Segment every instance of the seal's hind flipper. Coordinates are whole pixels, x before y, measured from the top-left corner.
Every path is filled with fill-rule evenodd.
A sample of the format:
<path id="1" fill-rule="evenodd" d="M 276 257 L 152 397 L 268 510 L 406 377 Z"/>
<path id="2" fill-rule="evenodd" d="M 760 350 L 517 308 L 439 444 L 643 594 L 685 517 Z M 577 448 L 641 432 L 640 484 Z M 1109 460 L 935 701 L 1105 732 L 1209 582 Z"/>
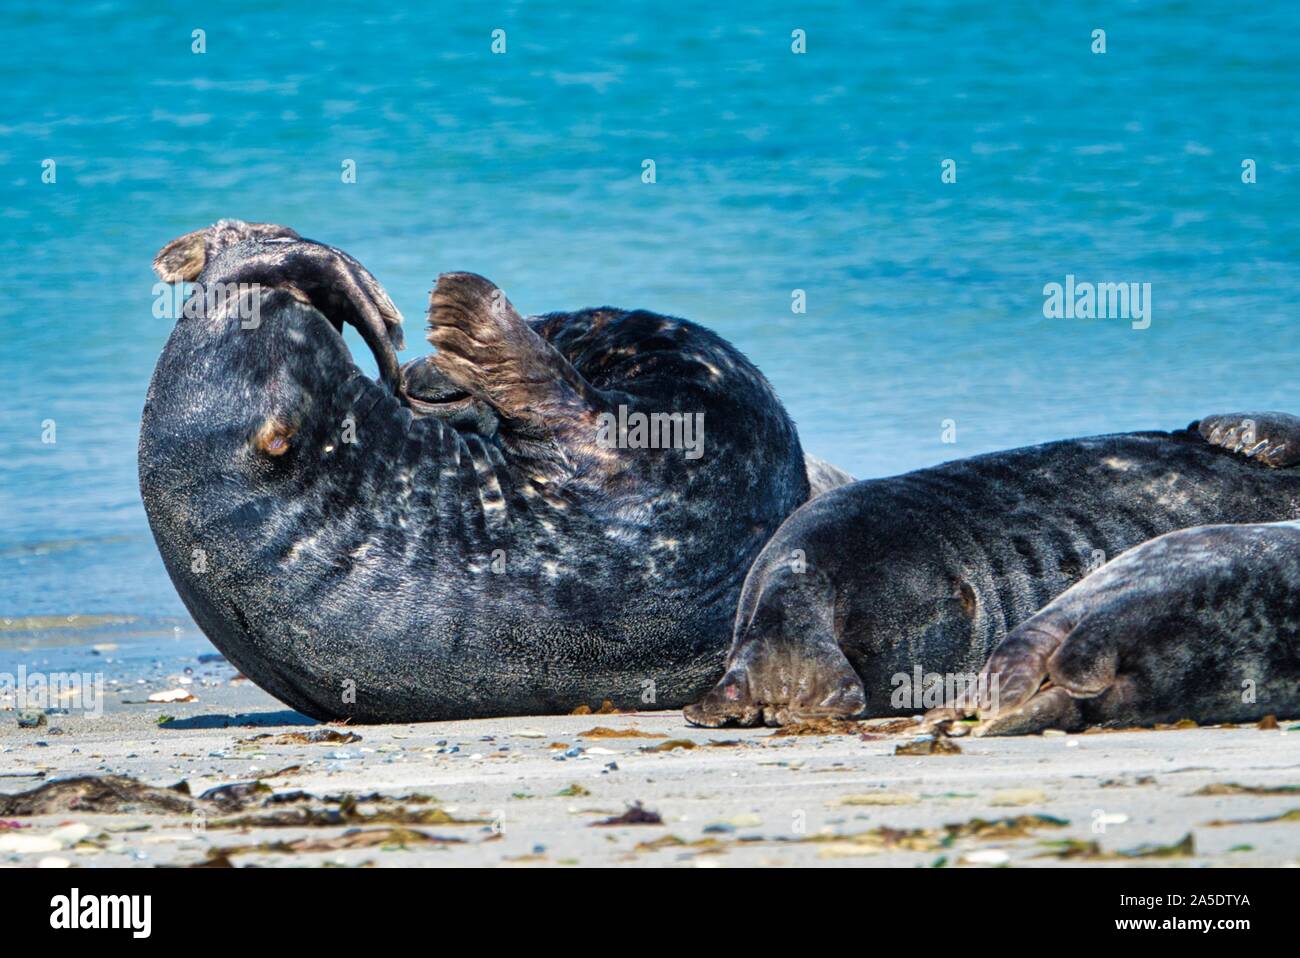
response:
<path id="1" fill-rule="evenodd" d="M 502 418 L 502 428 L 551 445 L 551 452 L 572 465 L 574 457 L 599 458 L 594 447 L 599 411 L 605 408 L 604 399 L 561 354 L 526 323 L 499 288 L 482 276 L 465 272 L 441 274 L 430 296 L 428 341 L 439 351 L 428 360 L 473 396 L 492 406 Z"/>
<path id="2" fill-rule="evenodd" d="M 197 280 L 207 262 L 211 261 L 220 251 L 239 242 L 256 239 L 300 239 L 299 234 L 290 228 L 276 224 L 262 223 L 250 223 L 236 219 L 223 219 L 210 226 L 190 232 L 166 244 L 153 260 L 153 270 L 163 282 L 172 283 Z"/>
<path id="3" fill-rule="evenodd" d="M 851 474 L 827 461 L 806 452 L 804 456 L 806 473 L 810 489 L 809 499 L 815 498 L 831 490 L 857 481 Z"/>
<path id="4" fill-rule="evenodd" d="M 1287 468 L 1300 464 L 1300 418 L 1286 413 L 1269 411 L 1265 412 L 1216 415 L 1204 418 L 1195 426 L 1207 442 L 1256 460 L 1273 468 Z"/>

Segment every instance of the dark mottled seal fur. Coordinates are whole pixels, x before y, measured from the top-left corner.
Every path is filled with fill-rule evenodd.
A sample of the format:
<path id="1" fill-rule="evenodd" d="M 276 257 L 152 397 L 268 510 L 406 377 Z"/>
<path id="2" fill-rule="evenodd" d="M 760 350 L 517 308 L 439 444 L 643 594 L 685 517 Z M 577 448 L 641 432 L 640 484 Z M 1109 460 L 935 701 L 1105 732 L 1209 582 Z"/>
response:
<path id="1" fill-rule="evenodd" d="M 732 345 L 694 323 L 641 310 L 601 308 L 522 319 L 494 285 L 473 274 L 444 274 L 431 295 L 429 322 L 438 353 L 400 373 L 391 341 L 401 318 L 373 279 L 353 258 L 283 228 L 226 222 L 168 244 L 155 264 L 163 278 L 259 284 L 260 323 L 252 330 L 225 312 L 179 320 L 155 369 L 143 416 L 139 458 L 143 501 L 165 565 L 191 614 L 217 647 L 252 680 L 311 717 L 406 721 L 565 711 L 606 698 L 623 707 L 682 707 L 703 693 L 719 676 L 740 588 L 751 561 L 778 526 L 810 494 L 797 432 L 767 381 Z M 598 416 L 621 406 L 633 412 L 703 414 L 705 439 L 699 459 L 679 449 L 613 448 L 599 441 Z M 383 384 L 355 368 L 339 331 L 344 321 L 357 326 L 379 359 Z"/>
<path id="2" fill-rule="evenodd" d="M 756 560 L 742 592 L 726 674 L 715 689 L 685 713 L 697 725 L 782 723 L 802 717 L 890 713 L 899 676 L 922 674 L 974 675 L 1000 640 L 1105 559 L 1170 531 L 1208 524 L 1272 522 L 1300 517 L 1300 470 L 1267 468 L 1290 463 L 1287 436 L 1258 438 L 1218 417 L 1197 431 L 1130 434 L 1071 440 L 970 458 L 896 477 L 846 485 L 808 503 L 788 519 Z M 1283 593 L 1300 589 L 1300 578 L 1288 570 L 1285 586 L 1253 581 L 1254 564 L 1219 556 L 1234 588 L 1243 588 L 1238 605 L 1220 595 L 1221 620 L 1238 613 L 1294 615 Z M 1136 617 L 1159 610 L 1163 583 L 1194 582 L 1195 570 L 1179 568 L 1137 584 L 1146 598 L 1126 608 Z M 1130 581 L 1178 555 L 1164 539 L 1116 563 Z M 1185 684 L 1181 704 L 1152 696 L 1150 715 L 1221 714 Z M 1244 554 L 1254 533 L 1210 530 L 1172 538 L 1182 546 L 1205 540 Z M 1061 599 L 1075 615 L 1102 586 L 1086 584 Z M 1177 590 L 1178 614 L 1187 616 L 1203 600 L 1186 584 Z M 1274 648 L 1294 681 L 1294 647 L 1281 637 Z M 1269 534 L 1280 555 L 1294 536 L 1281 528 Z M 1262 413 L 1259 420 L 1275 426 L 1288 417 Z M 1114 717 L 1131 718 L 1142 711 L 1131 709 Z M 1187 645 L 1202 650 L 1213 639 Z"/>
<path id="3" fill-rule="evenodd" d="M 972 693 L 929 713 L 932 723 L 973 714 L 982 719 L 974 734 L 1021 734 L 1051 728 L 1071 730 L 1092 724 L 1121 725 L 1172 722 L 1187 718 L 1213 722 L 1253 721 L 1268 715 L 1300 715 L 1300 523 L 1293 521 L 1264 524 L 1203 526 L 1169 533 L 1135 547 L 1083 579 L 1015 629 L 996 647 Z M 1199 432 L 1212 443 L 1276 468 L 1290 468 L 1300 462 L 1300 418 L 1282 412 L 1215 415 L 1201 421 Z"/>
<path id="4" fill-rule="evenodd" d="M 1203 722 L 1244 722 L 1270 715 L 1300 716 L 1300 521 L 1268 524 L 1212 525 L 1169 533 L 1130 550 L 1079 582 L 1015 629 L 999 645 L 984 668 L 985 676 L 997 676 L 996 696 L 972 696 L 966 707 L 937 710 L 934 720 L 974 713 L 985 719 L 975 734 L 1019 734 L 1054 728 L 1073 730 L 1092 724 L 1115 725 L 1151 724 L 1191 718 Z"/>

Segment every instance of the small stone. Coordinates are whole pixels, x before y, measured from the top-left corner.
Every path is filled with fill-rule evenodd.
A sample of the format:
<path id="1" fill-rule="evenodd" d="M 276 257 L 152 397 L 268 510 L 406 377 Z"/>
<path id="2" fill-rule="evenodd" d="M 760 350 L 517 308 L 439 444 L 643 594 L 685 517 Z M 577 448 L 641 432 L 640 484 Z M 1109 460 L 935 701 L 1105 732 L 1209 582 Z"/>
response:
<path id="1" fill-rule="evenodd" d="M 1008 853 L 999 849 L 984 849 L 970 852 L 962 856 L 962 862 L 970 864 L 977 864 L 998 866 L 1008 863 L 1010 858 Z"/>
<path id="2" fill-rule="evenodd" d="M 915 794 L 904 792 L 880 791 L 876 792 L 845 795 L 833 800 L 828 804 L 843 806 L 889 806 L 908 805 L 917 803 L 919 799 Z"/>
<path id="3" fill-rule="evenodd" d="M 900 756 L 940 755 L 961 754 L 961 748 L 957 743 L 944 736 L 921 736 L 910 742 L 897 745 L 893 754 Z"/>
<path id="4" fill-rule="evenodd" d="M 49 836 L 43 835 L 11 834 L 0 834 L 0 852 L 7 852 L 23 854 L 53 852 L 62 850 L 63 844 Z"/>
<path id="5" fill-rule="evenodd" d="M 1046 802 L 1048 796 L 1043 791 L 1034 789 L 1005 789 L 994 792 L 990 803 L 995 806 L 1021 806 Z"/>
<path id="6" fill-rule="evenodd" d="M 196 701 L 198 699 L 194 695 L 184 688 L 177 688 L 169 690 L 155 693 L 148 696 L 147 701 L 154 703 L 171 703 Z"/>
<path id="7" fill-rule="evenodd" d="M 47 836 L 53 840 L 59 842 L 62 847 L 68 847 L 74 845 L 90 834 L 92 830 L 90 826 L 83 823 L 72 823 L 55 829 Z"/>

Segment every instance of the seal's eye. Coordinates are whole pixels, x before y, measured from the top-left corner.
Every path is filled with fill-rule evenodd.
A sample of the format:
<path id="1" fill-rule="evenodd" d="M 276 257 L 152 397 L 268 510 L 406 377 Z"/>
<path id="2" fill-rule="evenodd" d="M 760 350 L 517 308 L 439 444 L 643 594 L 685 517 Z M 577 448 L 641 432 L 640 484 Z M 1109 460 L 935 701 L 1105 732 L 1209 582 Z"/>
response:
<path id="1" fill-rule="evenodd" d="M 459 390 L 450 390 L 435 397 L 427 395 L 417 395 L 407 392 L 402 393 L 401 396 L 416 415 L 444 415 L 449 412 L 457 411 L 470 405 L 471 398 L 469 393 Z"/>
<path id="2" fill-rule="evenodd" d="M 259 429 L 254 438 L 254 445 L 260 451 L 271 456 L 281 456 L 289 450 L 290 442 L 295 430 L 280 421 L 273 419 L 268 419 Z"/>

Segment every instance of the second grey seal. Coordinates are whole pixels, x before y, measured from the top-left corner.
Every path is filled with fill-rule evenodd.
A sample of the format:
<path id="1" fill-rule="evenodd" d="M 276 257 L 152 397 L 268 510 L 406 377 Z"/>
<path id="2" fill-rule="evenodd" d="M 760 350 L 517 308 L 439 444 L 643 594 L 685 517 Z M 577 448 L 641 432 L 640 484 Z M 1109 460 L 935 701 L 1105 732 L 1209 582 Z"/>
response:
<path id="1" fill-rule="evenodd" d="M 1002 638 L 1108 558 L 1165 533 L 1196 526 L 1284 521 L 1300 517 L 1300 469 L 1293 469 L 1300 432 L 1284 414 L 1218 417 L 1173 433 L 1139 433 L 1075 439 L 969 458 L 899 476 L 846 485 L 804 505 L 784 523 L 754 563 L 741 594 L 725 676 L 708 695 L 685 711 L 689 721 L 702 725 L 784 723 L 804 718 L 922 711 L 930 702 L 898 702 L 899 676 L 976 674 Z"/>

